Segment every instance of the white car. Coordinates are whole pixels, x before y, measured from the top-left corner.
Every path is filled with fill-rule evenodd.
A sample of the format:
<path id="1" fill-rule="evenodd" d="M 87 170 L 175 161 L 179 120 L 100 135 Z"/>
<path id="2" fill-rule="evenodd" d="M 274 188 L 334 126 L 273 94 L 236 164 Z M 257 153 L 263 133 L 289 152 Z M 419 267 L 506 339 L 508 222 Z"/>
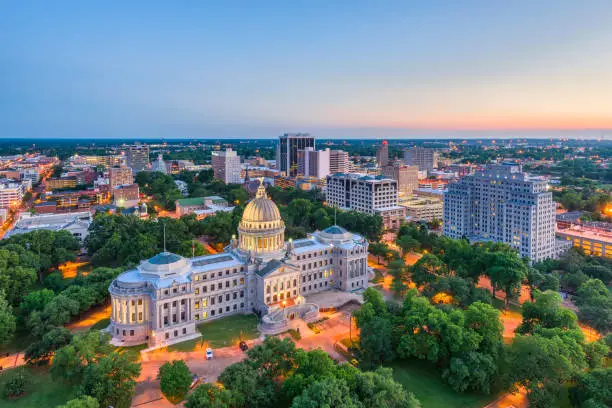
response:
<path id="1" fill-rule="evenodd" d="M 208 360 L 212 360 L 213 358 L 213 352 L 211 348 L 207 348 L 206 351 L 206 359 Z"/>

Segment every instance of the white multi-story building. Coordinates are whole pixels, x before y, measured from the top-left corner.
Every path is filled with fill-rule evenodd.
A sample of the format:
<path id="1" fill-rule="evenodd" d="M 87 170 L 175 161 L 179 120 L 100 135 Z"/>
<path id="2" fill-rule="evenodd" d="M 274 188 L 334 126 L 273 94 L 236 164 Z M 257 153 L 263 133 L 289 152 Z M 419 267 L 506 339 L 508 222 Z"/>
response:
<path id="1" fill-rule="evenodd" d="M 24 193 L 24 187 L 23 183 L 6 180 L 0 182 L 0 208 L 14 208 L 20 205 L 23 199 Z"/>
<path id="2" fill-rule="evenodd" d="M 485 170 L 464 177 L 458 182 L 449 184 L 448 190 L 444 195 L 444 207 L 443 228 L 444 234 L 452 238 L 460 238 L 465 237 L 471 240 L 483 240 L 507 243 L 518 250 L 521 256 L 528 257 L 533 263 L 556 256 L 555 227 L 555 205 L 546 181 L 542 178 L 532 177 L 522 171 L 521 166 L 501 164 L 488 166 Z"/>
<path id="3" fill-rule="evenodd" d="M 109 168 L 109 182 L 111 189 L 123 185 L 129 185 L 134 183 L 134 179 L 132 171 L 132 168 L 125 166 L 118 166 Z"/>
<path id="4" fill-rule="evenodd" d="M 88 211 L 83 212 L 79 212 L 60 214 L 47 214 L 35 215 L 28 213 L 22 213 L 14 224 L 13 228 L 6 233 L 5 238 L 15 235 L 27 233 L 38 230 L 44 230 L 57 231 L 64 230 L 69 232 L 83 242 L 88 235 L 88 230 L 92 220 L 92 214 Z"/>
<path id="5" fill-rule="evenodd" d="M 157 158 L 151 165 L 151 171 L 154 172 L 159 172 L 165 174 L 169 173 L 168 172 L 167 166 L 164 160 L 163 161 L 163 156 L 160 152 L 160 154 L 158 154 Z"/>
<path id="6" fill-rule="evenodd" d="M 212 157 L 211 162 L 215 178 L 223 181 L 227 184 L 233 183 L 234 185 L 242 182 L 240 175 L 241 171 L 240 156 L 230 148 L 228 148 L 224 151 L 220 151 L 212 152 Z"/>
<path id="7" fill-rule="evenodd" d="M 406 208 L 406 217 L 411 221 L 431 221 L 435 219 L 442 220 L 443 216 L 443 204 L 442 200 L 433 198 L 424 198 L 416 196 L 408 196 L 400 198 L 399 203 L 398 204 Z"/>
<path id="8" fill-rule="evenodd" d="M 350 169 L 349 157 L 348 152 L 341 150 L 330 150 L 330 174 L 343 173 L 349 173 Z"/>
<path id="9" fill-rule="evenodd" d="M 109 287 L 112 308 L 110 330 L 113 344 L 124 345 L 147 343 L 151 347 L 158 347 L 198 337 L 197 323 L 234 314 L 256 312 L 263 317 L 259 328 L 265 333 L 279 333 L 287 330 L 289 322 L 296 317 L 309 322 L 319 318 L 318 304 L 309 302 L 309 296 L 332 289 L 349 292 L 367 288 L 369 269 L 367 264 L 368 241 L 335 225 L 303 239 L 284 242 L 285 226 L 275 203 L 267 197 L 264 186 L 260 185 L 256 197 L 245 208 L 238 230 L 238 237 L 234 238 L 224 253 L 187 259 L 166 251 L 140 263 L 138 267 L 119 275 Z"/>
<path id="10" fill-rule="evenodd" d="M 383 218 L 384 226 L 391 229 L 398 227 L 405 217 L 405 208 L 398 205 L 398 188 L 397 181 L 383 176 L 372 176 L 355 173 L 337 173 L 327 177 L 326 198 L 327 205 L 370 214 L 378 214 Z"/>
<path id="11" fill-rule="evenodd" d="M 324 178 L 330 174 L 330 150 L 328 149 L 316 151 L 313 147 L 308 147 L 303 150 L 298 150 L 298 175 L 309 177 L 314 177 L 320 179 Z"/>
<path id="12" fill-rule="evenodd" d="M 127 165 L 132 168 L 134 172 L 142 171 L 148 168 L 149 162 L 149 146 L 145 144 L 141 144 L 137 142 L 135 145 L 128 146 L 126 153 Z"/>

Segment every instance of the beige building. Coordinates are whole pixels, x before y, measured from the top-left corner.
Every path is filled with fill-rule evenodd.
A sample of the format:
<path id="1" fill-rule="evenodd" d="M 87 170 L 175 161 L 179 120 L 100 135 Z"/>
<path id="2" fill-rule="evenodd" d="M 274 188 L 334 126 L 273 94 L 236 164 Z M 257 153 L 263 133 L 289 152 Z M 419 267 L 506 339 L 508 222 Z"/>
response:
<path id="1" fill-rule="evenodd" d="M 125 185 L 129 185 L 134 183 L 134 179 L 131 167 L 123 166 L 118 166 L 109 168 L 109 183 L 111 190 L 118 186 Z"/>
<path id="2" fill-rule="evenodd" d="M 408 194 L 412 194 L 415 189 L 418 188 L 419 182 L 418 173 L 419 171 L 417 166 L 408 166 L 398 162 L 382 167 L 382 174 L 387 177 L 396 180 L 398 183 L 398 188 L 400 193 Z"/>
<path id="3" fill-rule="evenodd" d="M 349 158 L 348 152 L 340 150 L 330 150 L 330 174 L 342 173 L 346 173 L 350 171 L 350 167 Z"/>
<path id="4" fill-rule="evenodd" d="M 569 228 L 556 231 L 556 235 L 560 238 L 570 242 L 576 247 L 582 248 L 586 254 L 608 258 L 612 258 L 612 232 L 605 230 L 596 228 L 580 226 L 576 225 Z"/>
<path id="5" fill-rule="evenodd" d="M 229 148 L 224 151 L 220 151 L 212 152 L 211 164 L 214 173 L 214 177 L 228 184 L 232 183 L 234 184 L 238 184 L 242 182 L 240 175 L 242 170 L 240 162 L 241 158 L 237 154 L 237 153 L 230 148 Z"/>
<path id="6" fill-rule="evenodd" d="M 408 196 L 399 198 L 399 205 L 406 208 L 406 217 L 413 221 L 431 221 L 434 219 L 442 220 L 443 216 L 443 204 L 442 200 L 431 198 L 423 198 L 416 196 Z"/>
<path id="7" fill-rule="evenodd" d="M 337 226 L 333 226 L 296 241 L 284 241 L 285 224 L 275 203 L 267 197 L 264 186 L 260 185 L 256 198 L 247 204 L 238 228 L 238 233 L 224 253 L 188 259 L 175 254 L 164 252 L 142 262 L 136 268 L 120 274 L 109 287 L 112 309 L 109 331 L 114 345 L 130 345 L 146 343 L 151 347 L 159 347 L 200 337 L 196 324 L 234 314 L 258 312 L 262 317 L 259 327 L 265 334 L 277 334 L 288 330 L 290 320 L 300 319 L 310 323 L 320 317 L 318 305 L 309 301 L 309 296 L 329 290 L 351 292 L 367 288 L 370 269 L 367 264 L 368 244 L 366 239 Z"/>

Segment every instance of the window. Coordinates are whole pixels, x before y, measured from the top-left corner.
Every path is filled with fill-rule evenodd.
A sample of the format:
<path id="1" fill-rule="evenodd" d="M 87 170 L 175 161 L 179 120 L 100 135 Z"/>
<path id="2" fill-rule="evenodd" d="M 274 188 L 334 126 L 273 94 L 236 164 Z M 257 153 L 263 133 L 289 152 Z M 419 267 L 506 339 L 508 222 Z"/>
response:
<path id="1" fill-rule="evenodd" d="M 139 312 L 138 319 L 140 321 L 144 320 L 143 319 L 143 313 L 141 312 Z"/>
<path id="2" fill-rule="evenodd" d="M 201 302 L 197 301 L 195 303 L 195 309 L 199 309 L 200 303 Z"/>
<path id="3" fill-rule="evenodd" d="M 198 288 L 195 289 L 195 293 L 197 296 L 200 292 L 200 289 Z"/>
<path id="4" fill-rule="evenodd" d="M 173 288 L 173 293 L 178 293 L 178 288 Z"/>
<path id="5" fill-rule="evenodd" d="M 178 332 L 176 329 L 174 332 L 174 337 L 177 337 L 178 336 Z"/>
<path id="6" fill-rule="evenodd" d="M 142 305 L 143 303 L 142 299 L 139 299 L 138 301 L 138 305 Z"/>
<path id="7" fill-rule="evenodd" d="M 163 308 L 164 309 L 168 309 L 168 303 L 164 303 Z"/>
<path id="8" fill-rule="evenodd" d="M 218 296 L 218 302 L 221 303 L 222 303 L 223 299 L 223 297 L 222 296 Z"/>
<path id="9" fill-rule="evenodd" d="M 244 296 L 244 292 L 242 289 L 240 292 L 240 297 L 243 298 Z"/>
<path id="10" fill-rule="evenodd" d="M 168 290 L 164 290 L 164 295 L 168 295 L 169 293 L 169 291 Z"/>
<path id="11" fill-rule="evenodd" d="M 130 330 L 130 336 L 134 336 L 134 330 Z"/>
<path id="12" fill-rule="evenodd" d="M 167 331 L 165 334 L 165 339 L 169 339 L 169 334 Z"/>
<path id="13" fill-rule="evenodd" d="M 186 328 L 183 328 L 182 330 L 183 334 L 186 334 L 187 333 Z"/>
<path id="14" fill-rule="evenodd" d="M 203 298 L 202 301 L 202 307 L 207 307 L 208 303 L 207 299 L 205 298 Z"/>

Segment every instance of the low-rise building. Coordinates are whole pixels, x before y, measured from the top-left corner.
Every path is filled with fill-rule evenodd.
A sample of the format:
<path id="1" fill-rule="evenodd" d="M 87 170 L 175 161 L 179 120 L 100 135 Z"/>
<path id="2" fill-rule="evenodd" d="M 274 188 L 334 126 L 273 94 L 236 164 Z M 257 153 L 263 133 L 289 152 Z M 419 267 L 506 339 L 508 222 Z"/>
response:
<path id="1" fill-rule="evenodd" d="M 222 208 L 228 208 L 228 202 L 224 198 L 217 196 L 210 196 L 206 197 L 195 197 L 176 200 L 175 205 L 176 215 L 179 217 L 193 213 L 199 210 L 219 210 Z"/>
<path id="2" fill-rule="evenodd" d="M 421 198 L 417 196 L 408 196 L 399 198 L 399 205 L 400 205 L 406 208 L 406 217 L 411 221 L 431 221 L 435 219 L 442 220 L 443 216 L 443 204 L 442 200 L 431 198 Z"/>
<path id="3" fill-rule="evenodd" d="M 612 258 L 612 231 L 604 229 L 575 225 L 569 228 L 556 230 L 557 237 L 565 240 L 571 242 L 574 247 L 582 248 L 586 254 L 591 255 L 609 258 Z"/>
<path id="4" fill-rule="evenodd" d="M 51 178 L 47 180 L 45 185 L 47 190 L 52 190 L 68 188 L 75 188 L 77 185 L 77 176 L 71 176 L 68 177 Z"/>
<path id="5" fill-rule="evenodd" d="M 3 180 L 5 181 L 0 181 L 0 208 L 14 208 L 18 207 L 21 203 L 23 199 L 24 191 L 24 187 L 22 183 L 20 183 L 8 180 Z"/>
<path id="6" fill-rule="evenodd" d="M 92 221 L 92 217 L 90 211 L 80 212 L 60 214 L 33 215 L 29 213 L 21 213 L 14 226 L 5 236 L 7 238 L 14 235 L 26 233 L 38 230 L 46 230 L 57 231 L 64 230 L 68 231 L 73 235 L 83 241 L 88 235 L 88 229 Z"/>
<path id="7" fill-rule="evenodd" d="M 139 192 L 139 188 L 138 184 L 134 183 L 135 184 L 120 185 L 113 188 L 114 204 L 119 207 L 126 208 L 130 208 L 138 205 L 140 199 Z"/>

